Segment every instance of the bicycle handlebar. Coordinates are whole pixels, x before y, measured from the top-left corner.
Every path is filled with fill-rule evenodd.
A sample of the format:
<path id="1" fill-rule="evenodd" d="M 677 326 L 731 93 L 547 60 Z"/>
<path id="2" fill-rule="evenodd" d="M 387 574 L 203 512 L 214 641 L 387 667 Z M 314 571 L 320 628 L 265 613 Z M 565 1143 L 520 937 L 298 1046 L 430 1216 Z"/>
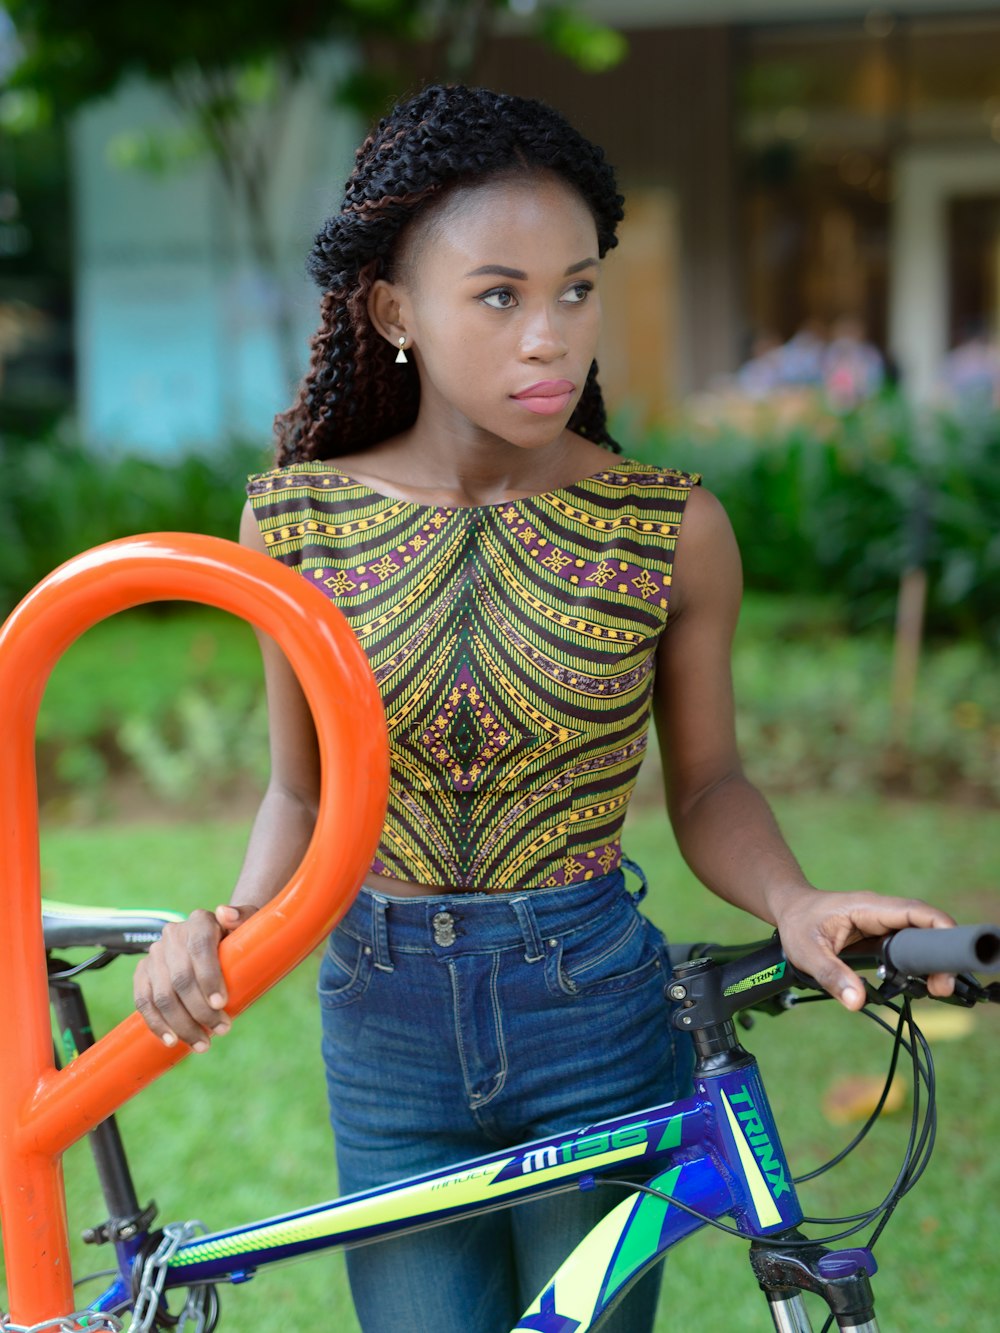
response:
<path id="1" fill-rule="evenodd" d="M 792 988 L 824 990 L 816 980 L 794 967 L 786 958 L 777 934 L 770 939 L 736 947 L 698 944 L 675 947 L 671 952 L 675 979 L 666 987 L 669 998 L 684 1002 L 672 1021 L 683 1030 L 694 1030 L 702 1025 L 725 1022 L 741 1011 L 757 1007 L 778 1013 L 782 1007 L 776 997 Z M 983 989 L 975 983 L 963 984 L 962 974 L 972 971 L 1000 971 L 1000 928 L 990 925 L 906 930 L 882 938 L 860 940 L 842 950 L 842 957 L 856 967 L 884 969 L 893 984 L 939 972 L 959 974 L 959 981 L 953 1002 L 966 1004 L 979 999 L 997 1000 L 998 986 Z"/>
<path id="2" fill-rule="evenodd" d="M 925 977 L 933 973 L 984 972 L 1000 971 L 1000 925 L 981 924 L 940 928 L 906 928 L 887 936 L 860 940 L 843 948 L 841 956 L 854 966 L 875 968 L 884 964 L 908 976 Z M 785 958 L 776 937 L 742 944 L 726 945 L 705 942 L 672 944 L 669 949 L 671 965 L 675 967 L 694 959 L 710 959 L 717 964 L 738 963 L 758 955 L 753 968 L 759 970 Z M 818 986 L 813 980 L 789 966 L 785 974 L 789 985 Z"/>
<path id="3" fill-rule="evenodd" d="M 957 973 L 967 971 L 1000 971 L 1000 929 L 991 925 L 979 925 L 930 929 L 910 928 L 904 929 L 887 938 L 883 945 L 883 955 L 891 968 L 908 976 L 926 976 L 932 973 Z"/>

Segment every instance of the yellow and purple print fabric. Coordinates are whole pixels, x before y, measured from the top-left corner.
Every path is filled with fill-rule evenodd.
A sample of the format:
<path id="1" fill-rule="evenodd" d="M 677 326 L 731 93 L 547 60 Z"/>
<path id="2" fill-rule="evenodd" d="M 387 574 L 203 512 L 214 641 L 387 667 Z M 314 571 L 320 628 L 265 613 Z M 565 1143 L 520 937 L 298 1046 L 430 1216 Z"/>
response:
<path id="1" fill-rule="evenodd" d="M 384 496 L 338 471 L 336 461 L 299 463 L 250 478 L 248 493 L 269 554 L 301 573 L 342 610 L 370 660 L 385 707 L 390 740 L 391 776 L 388 813 L 373 873 L 466 891 L 556 887 L 607 874 L 620 863 L 620 831 L 647 742 L 656 648 L 668 618 L 673 554 L 687 498 L 698 476 L 615 458 L 604 471 L 559 490 L 491 506 L 447 508 Z"/>

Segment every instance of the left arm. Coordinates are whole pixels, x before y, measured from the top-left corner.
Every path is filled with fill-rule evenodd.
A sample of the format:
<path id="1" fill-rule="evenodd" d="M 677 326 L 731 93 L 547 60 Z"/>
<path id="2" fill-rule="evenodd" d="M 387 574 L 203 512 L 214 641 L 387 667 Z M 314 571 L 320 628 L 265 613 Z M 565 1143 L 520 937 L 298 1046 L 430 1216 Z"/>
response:
<path id="1" fill-rule="evenodd" d="M 850 1009 L 862 1007 L 865 989 L 857 975 L 837 957 L 838 951 L 854 940 L 912 926 L 952 926 L 952 917 L 920 901 L 865 893 L 823 892 L 809 883 L 788 846 L 765 799 L 744 774 L 737 748 L 730 657 L 743 586 L 736 541 L 723 508 L 712 494 L 696 488 L 688 500 L 675 557 L 670 618 L 658 651 L 654 708 L 662 754 L 668 810 L 680 850 L 698 878 L 716 894 L 778 928 L 787 957 Z M 928 989 L 937 996 L 952 992 L 953 978 L 941 975 L 929 978 Z"/>

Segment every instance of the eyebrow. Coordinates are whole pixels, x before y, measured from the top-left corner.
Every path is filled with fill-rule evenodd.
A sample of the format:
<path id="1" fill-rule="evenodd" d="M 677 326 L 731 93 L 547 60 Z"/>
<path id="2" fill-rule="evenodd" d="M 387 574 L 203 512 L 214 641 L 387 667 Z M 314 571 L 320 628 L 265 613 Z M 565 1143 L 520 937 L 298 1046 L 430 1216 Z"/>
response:
<path id="1" fill-rule="evenodd" d="M 528 278 L 527 272 L 497 264 L 486 264 L 469 272 L 464 276 L 468 277 L 490 275 L 495 275 L 525 282 Z M 599 261 L 594 258 L 587 258 L 567 268 L 563 276 L 569 277 L 589 267 L 597 267 Z"/>

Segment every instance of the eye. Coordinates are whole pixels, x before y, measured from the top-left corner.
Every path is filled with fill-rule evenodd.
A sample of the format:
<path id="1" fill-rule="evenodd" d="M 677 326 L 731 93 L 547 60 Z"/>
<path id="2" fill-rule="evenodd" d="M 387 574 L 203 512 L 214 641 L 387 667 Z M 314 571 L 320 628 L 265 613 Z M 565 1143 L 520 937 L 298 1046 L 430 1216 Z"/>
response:
<path id="1" fill-rule="evenodd" d="M 593 289 L 593 283 L 586 281 L 574 283 L 562 299 L 570 304 L 579 304 L 586 300 L 588 295 Z"/>
<path id="2" fill-rule="evenodd" d="M 508 288 L 497 288 L 482 295 L 479 299 L 494 309 L 508 309 L 517 303 L 514 293 Z"/>

